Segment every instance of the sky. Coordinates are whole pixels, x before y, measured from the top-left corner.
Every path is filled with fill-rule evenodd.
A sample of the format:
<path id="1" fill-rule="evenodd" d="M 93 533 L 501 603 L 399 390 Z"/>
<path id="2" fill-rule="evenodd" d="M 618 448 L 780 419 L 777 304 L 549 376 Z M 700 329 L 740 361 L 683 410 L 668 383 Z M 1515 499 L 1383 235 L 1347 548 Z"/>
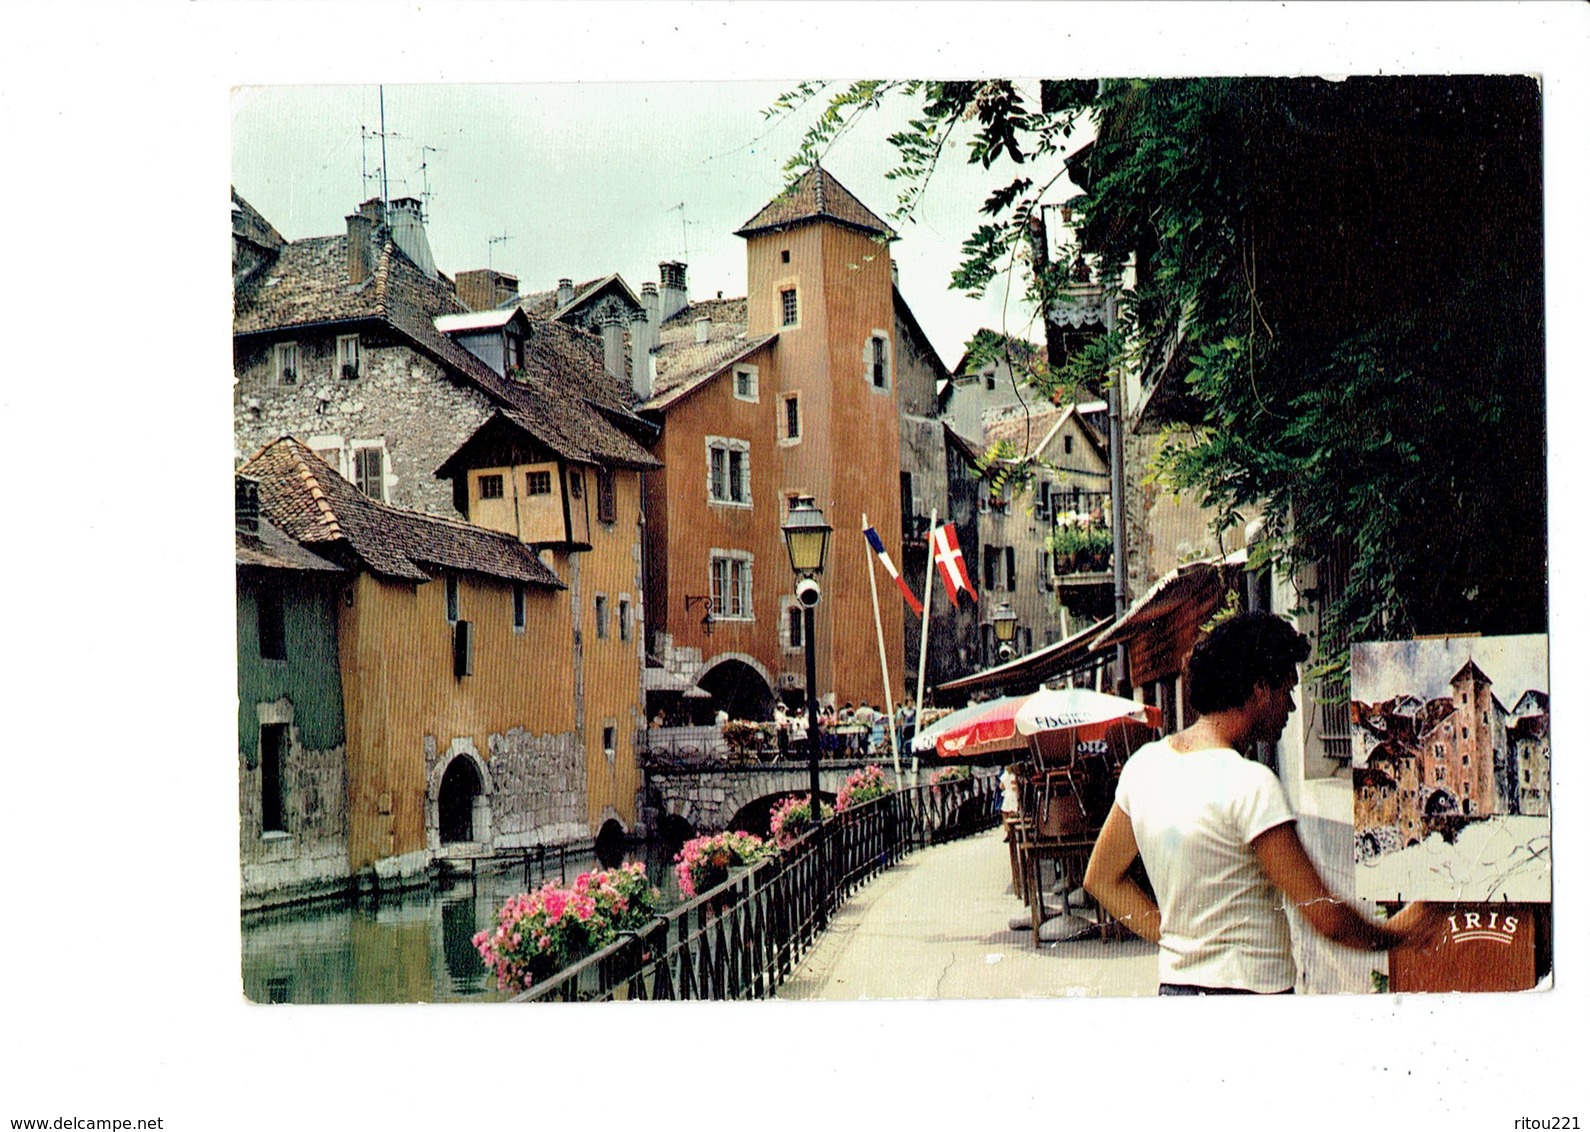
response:
<path id="1" fill-rule="evenodd" d="M 1453 695 L 1449 680 L 1471 659 L 1491 679 L 1493 697 L 1511 711 L 1526 690 L 1547 691 L 1547 637 L 1540 635 L 1466 637 L 1353 644 L 1351 664 L 1351 698 L 1368 703 L 1379 702 L 1401 694 L 1412 694 L 1424 700 Z"/>
<path id="2" fill-rule="evenodd" d="M 657 280 L 659 261 L 684 260 L 692 298 L 745 295 L 745 241 L 732 234 L 783 189 L 785 164 L 821 108 L 822 98 L 771 118 L 765 113 L 793 81 L 712 81 L 392 85 L 384 87 L 387 193 L 427 199 L 427 232 L 438 268 L 447 274 L 488 265 L 518 276 L 523 291 L 551 290 L 563 276 L 579 282 L 618 271 L 634 289 Z M 232 98 L 232 181 L 238 192 L 290 239 L 339 233 L 359 201 L 381 194 L 381 86 L 260 85 L 237 89 Z M 1042 342 L 1042 332 L 1015 281 L 1013 295 L 1000 283 L 981 301 L 949 288 L 950 274 L 990 189 L 1033 171 L 1004 162 L 987 171 L 966 161 L 970 128 L 959 124 L 922 202 L 891 247 L 905 297 L 947 367 L 954 369 L 972 333 L 985 326 Z M 884 177 L 898 156 L 885 139 L 905 123 L 911 103 L 900 100 L 864 115 L 824 153 L 824 167 L 885 221 L 896 207 L 901 185 Z M 1077 191 L 1062 174 L 1045 199 L 1059 204 Z M 1044 180 L 1062 170 L 1053 158 L 1040 173 Z M 1073 151 L 1090 136 L 1082 130 L 1067 143 Z M 1036 106 L 1037 81 L 1021 84 Z M 1059 237 L 1059 213 L 1048 213 Z"/>
<path id="3" fill-rule="evenodd" d="M 1573 574 L 1584 401 L 1590 174 L 1590 6 L 1582 4 L 602 3 L 93 3 L 13 4 L 0 45 L 0 118 L 6 125 L 7 372 L 0 382 L 0 465 L 8 492 L 6 717 L 13 740 L 0 818 L 23 863 L 0 952 L 11 977 L 0 1118 L 163 1116 L 165 1129 L 314 1129 L 502 1123 L 530 1105 L 558 1120 L 643 1120 L 668 1130 L 728 1112 L 778 1131 L 846 1112 L 883 1112 L 912 1127 L 951 1128 L 1034 1117 L 1162 1127 L 1351 1121 L 1505 1129 L 1520 1115 L 1575 1111 L 1586 980 L 1565 978 L 1549 995 L 1365 996 L 1297 1004 L 1211 1002 L 1173 1011 L 1152 1001 L 711 1005 L 559 1010 L 553 1027 L 511 1009 L 406 1007 L 262 1008 L 243 1003 L 239 968 L 235 580 L 231 534 L 232 362 L 227 181 L 291 236 L 337 233 L 360 194 L 357 129 L 375 85 L 725 81 L 785 90 L 811 75 L 1540 73 L 1546 100 L 1553 684 L 1556 746 L 1582 747 L 1590 593 Z M 636 161 L 629 175 L 658 228 L 588 267 L 645 282 L 675 240 L 674 204 L 685 201 L 694 293 L 741 292 L 744 277 L 701 258 L 769 198 L 794 137 L 696 102 L 665 120 L 666 153 L 696 152 L 683 178 Z M 604 186 L 548 196 L 535 184 L 497 195 L 519 203 L 454 237 L 443 216 L 482 210 L 465 192 L 499 167 L 393 97 L 387 126 L 435 147 L 435 249 L 445 272 L 484 264 L 486 236 L 510 232 L 502 253 L 527 283 L 582 271 L 534 248 L 576 224 L 591 237 L 634 230 L 636 220 L 607 210 Z M 319 109 L 279 125 L 275 173 L 238 168 L 242 89 L 316 86 Z M 1582 821 L 1554 830 L 1555 938 L 1590 939 Z M 627 150 L 617 131 L 582 132 L 567 105 L 523 137 L 541 139 L 521 161 L 545 175 L 556 155 Z M 927 314 L 926 295 L 948 271 L 907 261 L 925 221 L 900 240 L 902 288 L 949 365 L 963 333 Z M 889 208 L 888 191 L 836 152 L 830 168 L 877 212 Z M 1086 1089 L 1022 1076 L 1031 1052 L 1054 1051 Z M 722 176 L 702 160 L 754 142 L 768 167 Z M 1584 804 L 1573 759 L 1562 759 L 1553 804 L 1566 815 Z M 360 93 L 340 126 L 316 127 L 338 82 Z M 964 205 L 930 230 L 952 251 L 970 226 Z M 339 170 L 301 220 L 294 199 L 314 200 L 319 166 Z M 416 1073 L 441 1053 L 454 1074 Z M 1478 1064 L 1491 1088 L 1470 1088 Z"/>

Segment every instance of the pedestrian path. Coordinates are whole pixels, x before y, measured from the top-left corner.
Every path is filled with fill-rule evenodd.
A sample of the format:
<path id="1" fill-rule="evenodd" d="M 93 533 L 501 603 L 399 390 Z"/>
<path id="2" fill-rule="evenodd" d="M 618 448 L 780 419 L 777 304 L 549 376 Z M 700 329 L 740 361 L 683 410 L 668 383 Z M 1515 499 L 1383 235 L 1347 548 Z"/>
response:
<path id="1" fill-rule="evenodd" d="M 825 933 L 778 992 L 780 1000 L 976 999 L 1154 995 L 1157 990 L 1156 948 L 1137 938 L 1104 942 L 1095 939 L 1034 946 L 1031 932 L 1010 930 L 1009 921 L 1025 910 L 1011 891 L 1008 850 L 998 830 L 917 851 L 858 891 L 836 914 Z"/>

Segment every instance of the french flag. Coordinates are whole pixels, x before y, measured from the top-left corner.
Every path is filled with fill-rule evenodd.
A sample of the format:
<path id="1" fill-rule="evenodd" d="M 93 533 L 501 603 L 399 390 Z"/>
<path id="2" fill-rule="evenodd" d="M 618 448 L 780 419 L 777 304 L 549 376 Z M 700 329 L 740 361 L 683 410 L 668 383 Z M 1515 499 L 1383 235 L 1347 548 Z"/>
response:
<path id="1" fill-rule="evenodd" d="M 872 526 L 868 526 L 863 530 L 868 542 L 916 615 L 921 616 L 923 612 L 923 607 L 900 574 L 885 549 L 880 537 Z"/>
<path id="2" fill-rule="evenodd" d="M 979 600 L 970 583 L 966 570 L 963 553 L 959 547 L 955 528 L 952 522 L 939 527 L 932 532 L 930 540 L 934 560 L 938 565 L 952 606 L 958 608 L 957 592 L 964 590 L 974 603 Z"/>

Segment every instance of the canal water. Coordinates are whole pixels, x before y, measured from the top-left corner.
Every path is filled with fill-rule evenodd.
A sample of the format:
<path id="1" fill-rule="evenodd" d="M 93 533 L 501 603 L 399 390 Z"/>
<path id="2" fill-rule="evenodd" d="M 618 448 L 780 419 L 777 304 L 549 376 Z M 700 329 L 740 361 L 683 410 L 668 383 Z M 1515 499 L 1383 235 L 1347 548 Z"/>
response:
<path id="1" fill-rule="evenodd" d="M 570 882 L 581 872 L 600 867 L 589 851 L 560 859 L 556 851 L 539 861 L 481 862 L 478 875 L 449 878 L 409 892 L 367 896 L 243 914 L 242 923 L 242 972 L 244 993 L 254 1003 L 305 1003 L 497 1002 L 511 997 L 497 988 L 470 939 L 478 931 L 493 924 L 506 898 L 561 878 Z M 632 846 L 625 860 L 643 860 L 653 883 L 662 891 L 661 906 L 668 909 L 681 901 L 670 860 L 660 845 Z"/>

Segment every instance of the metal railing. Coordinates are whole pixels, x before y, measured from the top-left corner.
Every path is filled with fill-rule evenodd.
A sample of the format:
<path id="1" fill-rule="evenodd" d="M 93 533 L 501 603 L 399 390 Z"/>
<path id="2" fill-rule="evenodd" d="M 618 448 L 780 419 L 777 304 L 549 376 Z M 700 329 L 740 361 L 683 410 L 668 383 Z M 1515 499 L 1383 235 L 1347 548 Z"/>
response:
<path id="1" fill-rule="evenodd" d="M 638 1000 L 757 999 L 773 996 L 821 934 L 833 913 L 860 887 L 918 847 L 964 836 L 998 824 L 1000 793 L 995 776 L 983 776 L 895 792 L 835 815 L 779 854 L 739 873 L 617 942 L 518 994 L 513 1002 Z"/>

